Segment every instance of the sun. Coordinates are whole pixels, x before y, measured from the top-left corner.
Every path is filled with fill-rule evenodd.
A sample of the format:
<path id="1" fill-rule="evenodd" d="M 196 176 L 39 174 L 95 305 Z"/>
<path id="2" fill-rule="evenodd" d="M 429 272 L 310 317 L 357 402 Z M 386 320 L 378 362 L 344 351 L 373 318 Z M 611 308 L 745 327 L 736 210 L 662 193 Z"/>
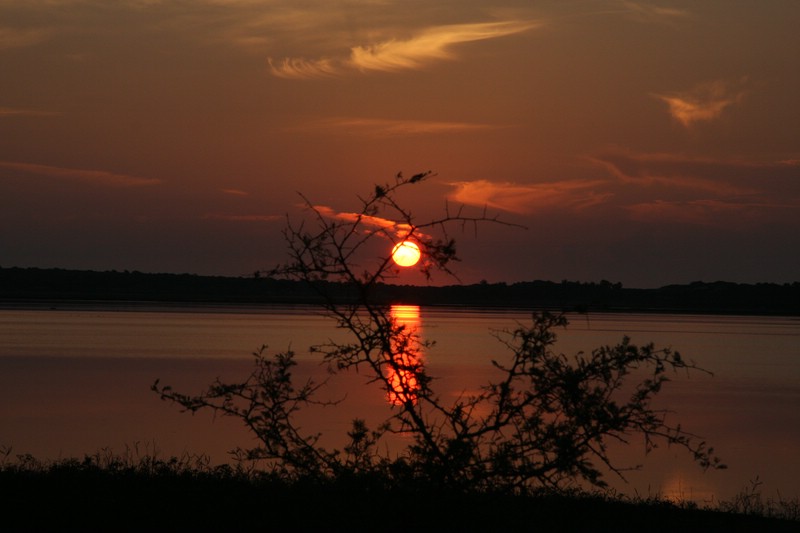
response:
<path id="1" fill-rule="evenodd" d="M 392 258 L 397 265 L 403 267 L 409 267 L 414 265 L 419 261 L 421 254 L 419 246 L 411 241 L 407 240 L 396 244 L 392 250 Z"/>

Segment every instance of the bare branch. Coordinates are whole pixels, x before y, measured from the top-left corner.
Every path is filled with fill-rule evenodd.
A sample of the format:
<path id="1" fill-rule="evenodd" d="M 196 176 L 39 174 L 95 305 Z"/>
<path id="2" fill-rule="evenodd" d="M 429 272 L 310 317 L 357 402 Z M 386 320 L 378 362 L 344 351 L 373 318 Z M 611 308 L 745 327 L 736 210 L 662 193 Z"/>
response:
<path id="1" fill-rule="evenodd" d="M 314 396 L 324 384 L 308 381 L 297 388 L 292 382 L 293 353 L 289 352 L 268 359 L 261 350 L 255 354 L 255 370 L 245 382 L 228 384 L 217 380 L 204 392 L 196 396 L 180 394 L 155 382 L 153 391 L 191 412 L 203 409 L 240 419 L 259 440 L 257 448 L 236 451 L 239 457 L 264 461 L 286 476 L 335 476 L 342 472 L 379 472 L 391 478 L 400 463 L 411 477 L 466 490 L 507 490 L 522 492 L 540 487 L 565 487 L 582 480 L 603 488 L 607 472 L 621 477 L 634 466 L 614 464 L 608 454 L 609 442 L 627 443 L 634 434 L 642 437 L 648 452 L 662 443 L 684 448 L 702 468 L 725 468 L 712 448 L 695 435 L 667 422 L 667 412 L 654 409 L 651 403 L 674 372 L 706 372 L 671 349 L 657 349 L 651 344 L 636 346 L 625 336 L 620 343 L 570 357 L 553 351 L 558 331 L 569 324 L 564 316 L 545 312 L 533 315 L 532 323 L 494 334 L 511 355 L 490 361 L 500 376 L 472 395 L 462 394 L 453 401 L 443 400 L 436 392 L 421 355 L 431 346 L 371 299 L 371 288 L 393 276 L 391 256 L 373 253 L 372 244 L 414 239 L 424 251 L 419 270 L 429 278 L 434 271 L 454 276 L 450 266 L 457 261 L 456 242 L 447 231 L 454 225 L 464 230 L 488 223 L 521 228 L 489 213 L 486 207 L 477 215 L 467 214 L 463 205 L 453 208 L 445 201 L 444 216 L 420 224 L 395 198 L 399 189 L 424 182 L 433 175 L 426 171 L 407 178 L 398 173 L 392 182 L 377 184 L 367 197 L 358 197 L 361 207 L 356 213 L 336 213 L 301 197 L 311 217 L 294 226 L 289 220 L 284 233 L 289 253 L 288 262 L 269 272 L 274 276 L 307 282 L 324 300 L 325 313 L 352 336 L 350 342 L 332 341 L 313 347 L 333 373 L 358 368 L 392 400 L 394 410 L 377 431 L 371 431 L 360 418 L 354 421 L 345 451 L 327 450 L 319 445 L 320 434 L 305 434 L 296 423 L 295 413 L 311 405 L 331 405 L 337 402 L 319 402 Z M 410 435 L 412 443 L 395 459 L 375 452 L 382 434 L 400 432 Z M 328 292 L 330 280 L 353 290 L 353 297 L 343 303 Z"/>

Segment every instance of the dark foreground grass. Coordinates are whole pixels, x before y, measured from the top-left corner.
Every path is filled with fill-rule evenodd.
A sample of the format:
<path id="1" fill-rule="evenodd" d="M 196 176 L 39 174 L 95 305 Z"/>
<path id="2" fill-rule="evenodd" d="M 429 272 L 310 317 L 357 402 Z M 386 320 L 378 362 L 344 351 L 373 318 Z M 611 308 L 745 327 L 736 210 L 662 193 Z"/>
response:
<path id="1" fill-rule="evenodd" d="M 594 495 L 541 494 L 527 497 L 493 494 L 463 494 L 422 485 L 388 486 L 381 480 L 353 476 L 329 482 L 287 481 L 224 468 L 194 467 L 178 461 L 156 461 L 134 465 L 117 462 L 102 464 L 90 457 L 83 461 L 67 460 L 44 465 L 30 460 L 0 467 L 0 531 L 309 531 L 571 531 L 787 531 L 800 532 L 800 521 L 680 506 L 661 500 L 627 501 Z"/>

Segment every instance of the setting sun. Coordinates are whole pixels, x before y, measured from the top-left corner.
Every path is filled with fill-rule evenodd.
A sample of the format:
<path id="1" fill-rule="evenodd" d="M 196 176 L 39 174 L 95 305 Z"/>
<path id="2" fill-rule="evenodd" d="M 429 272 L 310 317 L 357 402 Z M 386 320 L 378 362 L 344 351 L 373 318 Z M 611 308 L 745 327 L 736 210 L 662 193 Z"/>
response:
<path id="1" fill-rule="evenodd" d="M 403 241 L 394 246 L 392 253 L 392 258 L 397 265 L 403 267 L 409 267 L 414 265 L 419 261 L 421 254 L 419 246 L 415 243 L 411 241 Z"/>

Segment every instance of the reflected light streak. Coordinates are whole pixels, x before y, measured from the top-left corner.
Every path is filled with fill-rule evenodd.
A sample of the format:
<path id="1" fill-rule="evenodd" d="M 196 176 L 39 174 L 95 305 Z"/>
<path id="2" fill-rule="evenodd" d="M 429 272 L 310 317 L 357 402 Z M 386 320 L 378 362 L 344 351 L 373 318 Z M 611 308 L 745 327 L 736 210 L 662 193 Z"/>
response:
<path id="1" fill-rule="evenodd" d="M 387 355 L 392 358 L 387 367 L 387 379 L 391 389 L 387 394 L 387 399 L 390 404 L 400 406 L 409 402 L 416 403 L 420 386 L 418 376 L 422 369 L 422 360 L 418 342 L 421 330 L 420 309 L 417 305 L 392 305 L 390 309 L 390 317 L 395 328 L 402 328 L 397 337 L 392 339 L 392 353 Z"/>

